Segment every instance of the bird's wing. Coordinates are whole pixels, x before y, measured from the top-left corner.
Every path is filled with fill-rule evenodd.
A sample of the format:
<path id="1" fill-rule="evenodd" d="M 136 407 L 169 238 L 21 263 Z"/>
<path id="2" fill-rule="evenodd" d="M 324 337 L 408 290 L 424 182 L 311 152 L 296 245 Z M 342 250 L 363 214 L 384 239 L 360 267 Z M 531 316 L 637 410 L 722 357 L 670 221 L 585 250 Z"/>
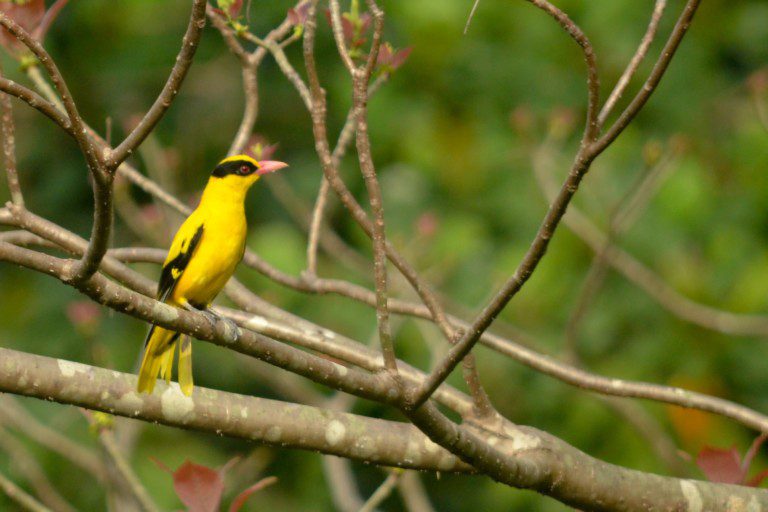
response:
<path id="1" fill-rule="evenodd" d="M 204 227 L 202 223 L 194 223 L 188 224 L 186 221 L 179 230 L 173 241 L 167 258 L 162 270 L 158 288 L 158 300 L 165 301 L 171 293 L 179 279 L 188 265 L 192 257 L 202 238 Z"/>

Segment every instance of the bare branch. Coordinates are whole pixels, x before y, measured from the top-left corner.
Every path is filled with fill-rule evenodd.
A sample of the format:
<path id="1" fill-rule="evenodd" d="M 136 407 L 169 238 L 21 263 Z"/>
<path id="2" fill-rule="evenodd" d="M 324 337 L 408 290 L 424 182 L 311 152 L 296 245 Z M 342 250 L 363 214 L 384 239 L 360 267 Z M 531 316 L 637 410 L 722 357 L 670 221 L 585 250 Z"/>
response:
<path id="1" fill-rule="evenodd" d="M 642 107 L 658 84 L 688 27 L 700 0 L 689 0 L 658 62 L 642 90 L 607 133 L 603 137 L 591 144 L 583 144 L 577 154 L 567 177 L 555 199 L 551 204 L 533 242 L 512 276 L 476 318 L 467 332 L 451 349 L 442 362 L 437 365 L 427 382 L 412 398 L 413 407 L 417 407 L 427 399 L 430 395 L 468 353 L 509 301 L 516 295 L 532 274 L 545 254 L 550 241 L 580 183 L 594 160 L 621 132 Z M 555 17 L 573 37 L 577 37 L 574 27 L 567 23 L 567 17 L 557 15 L 556 8 L 539 0 L 528 0 L 546 10 Z M 583 142 L 591 140 L 589 136 L 592 124 L 588 123 Z M 590 79 L 590 91 L 596 82 Z M 590 92 L 590 104 L 596 96 Z M 594 66 L 588 66 L 590 75 L 594 70 Z M 589 53 L 584 45 L 585 57 Z"/>
<path id="2" fill-rule="evenodd" d="M 582 145 L 586 145 L 592 142 L 597 137 L 599 129 L 597 119 L 599 104 L 599 81 L 595 53 L 591 43 L 581 28 L 577 25 L 562 11 L 546 0 L 527 0 L 531 3 L 554 18 L 568 34 L 582 49 L 587 66 L 588 97 L 586 126 L 582 140 Z"/>
<path id="3" fill-rule="evenodd" d="M 182 40 L 182 46 L 167 80 L 162 90 L 153 104 L 142 119 L 131 132 L 108 156 L 105 163 L 110 170 L 116 169 L 124 160 L 128 158 L 154 128 L 168 109 L 178 93 L 180 87 L 191 65 L 199 43 L 205 23 L 206 0 L 194 0 L 189 22 Z"/>
<path id="4" fill-rule="evenodd" d="M 331 18 L 331 25 L 338 52 L 342 60 L 350 75 L 354 75 L 356 66 L 350 55 L 345 43 L 341 19 L 341 12 L 338 0 L 330 0 L 329 2 Z"/>
<path id="5" fill-rule="evenodd" d="M 75 510 L 66 500 L 53 485 L 33 455 L 16 439 L 4 429 L 0 427 L 0 448 L 7 453 L 8 457 L 27 481 L 41 501 L 57 512 L 75 512 Z"/>
<path id="6" fill-rule="evenodd" d="M 464 28 L 463 33 L 465 35 L 467 34 L 470 26 L 475 14 L 480 2 L 480 0 L 474 0 L 474 1 L 469 14 Z"/>
<path id="7" fill-rule="evenodd" d="M 58 16 L 63 8 L 67 5 L 68 0 L 56 0 L 46 11 L 38 26 L 35 29 L 32 35 L 36 39 L 42 42 L 51 26 Z"/>
<path id="8" fill-rule="evenodd" d="M 25 102 L 31 107 L 36 109 L 55 123 L 67 133 L 71 135 L 71 124 L 68 118 L 58 110 L 55 105 L 43 99 L 40 95 L 13 81 L 0 77 L 0 90 Z"/>
<path id="9" fill-rule="evenodd" d="M 101 427 L 89 417 L 90 424 L 98 428 L 99 438 L 105 450 L 117 469 L 119 475 L 128 486 L 144 512 L 159 512 L 158 508 L 120 450 L 113 433 L 109 428 Z"/>
<path id="10" fill-rule="evenodd" d="M 591 152 L 597 155 L 606 149 L 623 131 L 640 111 L 657 87 L 668 67 L 689 27 L 701 0 L 688 0 L 674 28 L 648 78 L 641 89 L 615 122 L 591 148 Z"/>
<path id="11" fill-rule="evenodd" d="M 765 337 L 768 333 L 768 316 L 753 314 L 742 314 L 729 312 L 696 302 L 681 294 L 664 281 L 661 277 L 633 256 L 614 244 L 610 243 L 609 237 L 599 228 L 578 208 L 572 206 L 563 220 L 567 227 L 586 243 L 596 253 L 602 252 L 607 262 L 671 313 L 684 320 L 711 330 L 732 335 Z M 549 196 L 550 187 L 547 182 L 541 185 Z"/>
<path id="12" fill-rule="evenodd" d="M 372 512 L 391 495 L 403 473 L 401 469 L 395 471 L 391 471 L 387 477 L 363 505 L 358 512 Z"/>
<path id="13" fill-rule="evenodd" d="M 618 101 L 620 99 L 640 65 L 644 59 L 654 39 L 667 2 L 666 0 L 656 0 L 653 12 L 647 29 L 635 53 L 614 87 L 605 103 L 600 111 L 597 119 L 598 129 L 602 127 Z"/>
<path id="14" fill-rule="evenodd" d="M 0 397 L 0 422 L 4 423 L 43 446 L 65 458 L 89 473 L 98 481 L 104 478 L 104 468 L 99 458 L 89 449 L 71 440 L 54 429 L 49 427 L 32 416 L 11 397 Z"/>
<path id="15" fill-rule="evenodd" d="M 252 356 L 334 388 L 362 397 L 379 400 L 385 403 L 397 403 L 397 397 L 391 395 L 392 383 L 384 374 L 374 375 L 352 368 L 345 368 L 328 360 L 288 346 L 251 331 L 235 330 L 228 322 L 218 321 L 214 325 L 202 314 L 178 309 L 122 287 L 95 273 L 88 281 L 76 285 L 78 290 L 106 306 L 160 326 Z M 57 278 L 66 283 L 63 279 L 71 262 L 8 244 L 0 242 L 0 259 L 13 262 Z"/>
<path id="16" fill-rule="evenodd" d="M 470 468 L 442 449 L 429 442 L 418 430 L 411 425 L 272 400 L 234 394 L 197 387 L 191 397 L 183 395 L 176 384 L 168 386 L 159 381 L 156 392 L 150 395 L 135 393 L 136 376 L 72 362 L 18 352 L 0 347 L 4 370 L 0 375 L 0 387 L 2 391 L 54 401 L 132 418 L 279 446 L 311 450 L 356 460 L 374 460 L 380 465 L 449 472 L 468 472 Z M 366 442 L 344 442 L 366 438 Z"/>
<path id="17" fill-rule="evenodd" d="M 381 34 L 383 30 L 384 13 L 378 7 L 373 0 L 369 0 L 368 4 L 373 14 L 374 30 L 372 46 L 365 67 L 356 68 L 351 71 L 353 82 L 353 107 L 356 123 L 356 144 L 360 168 L 365 182 L 374 219 L 372 236 L 374 260 L 374 274 L 376 297 L 377 322 L 379 330 L 379 339 L 386 368 L 394 375 L 398 373 L 396 356 L 392 340 L 389 322 L 389 311 L 387 307 L 387 273 L 386 238 L 382 196 L 371 152 L 367 121 L 368 84 L 381 42 Z M 334 27 L 334 33 L 339 31 Z"/>
<path id="18" fill-rule="evenodd" d="M 21 489 L 1 473 L 0 474 L 0 488 L 7 496 L 29 512 L 51 512 L 51 510 Z"/>
<path id="19" fill-rule="evenodd" d="M 639 183 L 634 183 L 614 209 L 609 222 L 609 228 L 606 238 L 606 246 L 601 250 L 595 253 L 592 262 L 582 285 L 580 294 L 568 320 L 565 330 L 565 349 L 575 361 L 579 359 L 576 344 L 577 333 L 579 324 L 585 316 L 607 273 L 607 263 L 605 253 L 616 238 L 622 234 L 632 226 L 640 213 L 646 206 L 672 168 L 674 152 L 670 150 L 665 154 L 661 156 L 656 163 L 641 176 Z M 534 169 L 541 181 L 548 181 L 548 174 L 539 158 L 534 157 Z M 546 143 L 541 148 L 537 153 L 545 152 Z M 568 225 L 568 220 L 563 221 Z"/>
<path id="20" fill-rule="evenodd" d="M 46 70 L 61 97 L 61 101 L 69 119 L 70 127 L 68 131 L 76 140 L 85 158 L 92 177 L 94 197 L 94 219 L 88 249 L 83 257 L 73 269 L 68 279 L 76 282 L 83 280 L 96 271 L 100 260 L 106 252 L 113 214 L 111 202 L 111 177 L 89 136 L 64 79 L 53 60 L 40 43 L 4 13 L 0 12 L 0 24 L 32 51 Z"/>
<path id="21" fill-rule="evenodd" d="M 331 456 L 324 456 L 322 460 L 324 473 L 334 505 L 341 512 L 358 512 L 364 502 L 359 495 L 358 489 L 355 483 L 350 461 L 345 459 Z"/>
<path id="22" fill-rule="evenodd" d="M 18 173 L 16 164 L 15 141 L 15 129 L 12 106 L 9 94 L 2 94 L 0 97 L 0 124 L 2 125 L 3 151 L 5 167 L 9 189 L 12 201 L 20 207 L 24 207 L 24 201 L 18 177 Z M 0 66 L 0 78 L 2 78 L 2 69 Z"/>
<path id="23" fill-rule="evenodd" d="M 408 512 L 435 512 L 435 510 L 430 502 L 425 488 L 419 473 L 411 471 L 406 471 L 404 475 L 398 480 L 398 490 Z"/>
<path id="24" fill-rule="evenodd" d="M 224 41 L 231 52 L 238 57 L 243 68 L 250 65 L 252 56 L 245 50 L 238 40 L 237 35 L 233 29 L 229 26 L 224 18 L 214 10 L 209 3 L 206 7 L 206 13 L 213 25 L 221 34 Z"/>

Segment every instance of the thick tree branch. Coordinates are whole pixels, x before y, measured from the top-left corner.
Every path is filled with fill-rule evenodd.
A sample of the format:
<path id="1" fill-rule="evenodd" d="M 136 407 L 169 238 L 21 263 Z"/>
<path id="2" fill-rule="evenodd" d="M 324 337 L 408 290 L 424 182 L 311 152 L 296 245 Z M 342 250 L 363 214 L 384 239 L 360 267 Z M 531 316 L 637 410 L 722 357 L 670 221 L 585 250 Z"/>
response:
<path id="1" fill-rule="evenodd" d="M 470 468 L 427 439 L 411 425 L 272 400 L 246 396 L 197 387 L 191 397 L 184 396 L 176 385 L 167 386 L 162 382 L 158 383 L 156 392 L 150 395 L 136 393 L 136 376 L 72 362 L 0 348 L 0 358 L 3 362 L 3 370 L 0 374 L 0 391 L 45 399 L 132 418 L 279 446 L 310 450 L 357 460 L 363 460 L 383 465 L 446 472 L 468 472 Z"/>

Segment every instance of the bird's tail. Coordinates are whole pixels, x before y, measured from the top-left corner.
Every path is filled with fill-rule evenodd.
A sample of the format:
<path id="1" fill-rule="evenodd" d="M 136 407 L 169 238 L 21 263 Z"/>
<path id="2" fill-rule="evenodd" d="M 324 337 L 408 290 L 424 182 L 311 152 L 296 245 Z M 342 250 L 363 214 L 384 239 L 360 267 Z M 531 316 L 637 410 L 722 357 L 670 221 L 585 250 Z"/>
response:
<path id="1" fill-rule="evenodd" d="M 152 393 L 158 376 L 170 383 L 176 346 L 180 337 L 179 333 L 156 326 L 152 326 L 145 341 L 145 349 L 139 374 L 138 391 Z M 192 393 L 193 386 L 191 356 L 191 340 L 185 336 L 181 344 L 178 373 L 180 387 L 183 393 L 188 396 Z"/>

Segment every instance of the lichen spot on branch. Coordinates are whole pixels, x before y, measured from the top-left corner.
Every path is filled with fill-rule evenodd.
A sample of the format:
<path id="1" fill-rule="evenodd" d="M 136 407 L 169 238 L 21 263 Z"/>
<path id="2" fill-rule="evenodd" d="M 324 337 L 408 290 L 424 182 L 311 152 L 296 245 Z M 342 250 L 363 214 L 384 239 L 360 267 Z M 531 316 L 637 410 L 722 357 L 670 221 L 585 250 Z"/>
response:
<path id="1" fill-rule="evenodd" d="M 702 498 L 699 490 L 695 483 L 689 480 L 681 480 L 680 485 L 683 496 L 685 498 L 687 506 L 687 512 L 702 512 L 703 506 Z"/>
<path id="2" fill-rule="evenodd" d="M 57 363 L 62 376 L 68 378 L 74 377 L 78 373 L 88 373 L 88 367 L 85 365 L 79 363 L 62 360 L 58 360 Z"/>
<path id="3" fill-rule="evenodd" d="M 344 438 L 346 434 L 346 428 L 341 422 L 337 420 L 332 420 L 326 428 L 325 435 L 326 440 L 330 446 L 334 446 L 340 443 Z"/>
<path id="4" fill-rule="evenodd" d="M 179 317 L 179 313 L 178 309 L 174 307 L 161 302 L 157 302 L 153 305 L 152 310 L 153 316 L 163 321 L 171 321 L 175 320 Z"/>
<path id="5" fill-rule="evenodd" d="M 184 395 L 177 383 L 172 382 L 161 395 L 161 410 L 164 418 L 170 421 L 185 424 L 195 418 L 195 405 L 194 401 L 191 397 Z"/>

